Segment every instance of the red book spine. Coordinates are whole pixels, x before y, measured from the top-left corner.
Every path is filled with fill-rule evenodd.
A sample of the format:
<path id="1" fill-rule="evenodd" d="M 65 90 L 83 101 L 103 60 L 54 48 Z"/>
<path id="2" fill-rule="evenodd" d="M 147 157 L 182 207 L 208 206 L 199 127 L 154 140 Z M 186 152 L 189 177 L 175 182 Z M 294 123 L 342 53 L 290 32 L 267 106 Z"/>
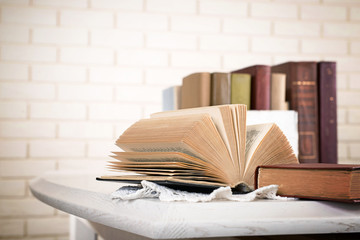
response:
<path id="1" fill-rule="evenodd" d="M 319 147 L 320 163 L 337 163 L 337 115 L 336 92 L 336 62 L 318 62 L 318 85 L 319 107 Z"/>

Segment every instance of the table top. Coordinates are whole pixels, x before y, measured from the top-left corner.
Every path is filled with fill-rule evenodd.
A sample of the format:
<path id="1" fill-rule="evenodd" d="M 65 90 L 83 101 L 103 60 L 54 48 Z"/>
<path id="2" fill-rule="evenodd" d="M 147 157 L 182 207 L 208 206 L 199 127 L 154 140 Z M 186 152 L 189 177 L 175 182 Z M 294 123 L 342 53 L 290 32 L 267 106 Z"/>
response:
<path id="1" fill-rule="evenodd" d="M 141 199 L 129 201 L 112 200 L 110 194 L 124 184 L 123 183 L 95 181 L 96 173 L 65 172 L 53 172 L 34 179 L 30 184 L 31 191 L 36 198 L 49 205 L 66 212 L 94 222 L 149 238 L 158 239 L 192 238 L 269 235 L 335 233 L 360 232 L 360 204 L 354 204 L 334 202 L 302 200 L 292 201 L 258 200 L 251 202 L 216 201 L 201 203 L 177 202 L 162 202 L 157 199 Z"/>

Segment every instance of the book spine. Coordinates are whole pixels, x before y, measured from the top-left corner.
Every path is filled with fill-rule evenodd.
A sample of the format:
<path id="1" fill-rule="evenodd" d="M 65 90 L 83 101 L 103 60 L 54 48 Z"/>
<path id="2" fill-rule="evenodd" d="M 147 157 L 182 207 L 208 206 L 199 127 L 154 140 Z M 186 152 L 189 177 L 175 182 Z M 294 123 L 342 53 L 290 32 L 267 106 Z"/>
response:
<path id="1" fill-rule="evenodd" d="M 319 155 L 321 163 L 337 163 L 337 115 L 336 92 L 336 62 L 318 62 L 318 81 L 319 111 Z"/>
<path id="2" fill-rule="evenodd" d="M 270 66 L 260 65 L 262 66 L 256 66 L 255 69 L 255 73 L 252 77 L 252 94 L 251 103 L 252 109 L 257 110 L 270 110 L 270 87 L 271 73 Z"/>
<path id="3" fill-rule="evenodd" d="M 286 75 L 281 73 L 272 73 L 271 82 L 271 110 L 288 110 L 288 106 L 287 106 L 285 98 L 286 86 Z"/>
<path id="4" fill-rule="evenodd" d="M 236 73 L 232 73 L 231 76 L 231 104 L 245 104 L 247 107 L 247 109 L 250 109 L 251 97 L 251 78 L 250 74 Z"/>
<path id="5" fill-rule="evenodd" d="M 181 95 L 181 109 L 190 108 L 210 106 L 211 81 L 211 77 L 210 73 L 206 72 L 202 72 L 198 73 L 195 73 L 183 78 L 182 88 Z"/>
<path id="6" fill-rule="evenodd" d="M 228 73 L 212 73 L 211 78 L 211 104 L 212 106 L 217 105 L 230 104 L 231 100 L 231 89 L 230 74 Z"/>

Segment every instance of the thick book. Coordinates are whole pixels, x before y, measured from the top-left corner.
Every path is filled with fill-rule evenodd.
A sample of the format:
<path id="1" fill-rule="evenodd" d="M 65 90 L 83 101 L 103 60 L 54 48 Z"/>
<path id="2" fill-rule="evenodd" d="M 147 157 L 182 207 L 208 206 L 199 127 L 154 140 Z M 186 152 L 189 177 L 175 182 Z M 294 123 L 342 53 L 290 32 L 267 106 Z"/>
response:
<path id="1" fill-rule="evenodd" d="M 270 110 L 270 93 L 271 71 L 270 66 L 266 65 L 255 65 L 249 67 L 232 71 L 232 73 L 245 73 L 250 74 L 251 78 L 251 110 Z"/>
<path id="2" fill-rule="evenodd" d="M 239 73 L 231 73 L 231 104 L 245 104 L 247 107 L 247 109 L 251 109 L 251 77 L 249 74 Z"/>
<path id="3" fill-rule="evenodd" d="M 182 86 L 172 86 L 163 90 L 162 95 L 162 110 L 165 111 L 176 110 L 180 109 L 181 99 L 181 90 Z"/>
<path id="4" fill-rule="evenodd" d="M 208 72 L 197 72 L 199 73 L 194 73 L 187 76 L 183 78 L 182 84 L 181 99 L 181 109 L 208 106 L 210 106 L 211 83 L 211 74 Z"/>
<path id="5" fill-rule="evenodd" d="M 298 112 L 299 148 L 299 161 L 302 163 L 319 163 L 318 140 L 318 105 L 317 82 L 317 62 L 286 62 L 272 67 L 272 73 L 282 73 L 286 74 L 286 100 L 290 102 L 290 109 Z"/>
<path id="6" fill-rule="evenodd" d="M 326 164 L 318 163 L 316 164 L 286 164 L 267 166 L 259 166 L 256 171 L 255 178 L 256 188 L 273 184 L 279 185 L 278 194 L 282 196 L 296 197 L 300 198 L 339 201 L 356 202 L 360 202 L 360 165 L 344 164 Z"/>
<path id="7" fill-rule="evenodd" d="M 270 105 L 271 110 L 288 110 L 288 105 L 286 101 L 286 94 L 285 96 L 286 90 L 286 75 L 281 73 L 272 73 L 271 76 L 271 106 Z"/>
<path id="8" fill-rule="evenodd" d="M 230 104 L 231 102 L 231 85 L 230 74 L 228 73 L 220 72 L 216 72 L 211 74 L 211 104 L 212 106 L 219 105 Z"/>
<path id="9" fill-rule="evenodd" d="M 289 142 L 279 127 L 274 123 L 246 126 L 246 105 L 240 105 L 232 104 L 216 106 L 187 109 L 157 113 L 152 115 L 149 119 L 142 119 L 132 125 L 117 139 L 116 143 L 123 151 L 113 153 L 114 161 L 110 161 L 110 168 L 115 171 L 130 171 L 138 175 L 117 175 L 103 176 L 98 179 L 104 180 L 135 181 L 148 180 L 163 183 L 176 183 L 180 185 L 187 184 L 206 187 L 212 187 L 229 186 L 234 189 L 253 189 L 255 168 L 259 165 L 274 164 L 299 163 Z"/>
<path id="10" fill-rule="evenodd" d="M 336 62 L 318 62 L 318 89 L 319 111 L 319 157 L 321 163 L 337 163 L 337 114 L 336 91 Z"/>

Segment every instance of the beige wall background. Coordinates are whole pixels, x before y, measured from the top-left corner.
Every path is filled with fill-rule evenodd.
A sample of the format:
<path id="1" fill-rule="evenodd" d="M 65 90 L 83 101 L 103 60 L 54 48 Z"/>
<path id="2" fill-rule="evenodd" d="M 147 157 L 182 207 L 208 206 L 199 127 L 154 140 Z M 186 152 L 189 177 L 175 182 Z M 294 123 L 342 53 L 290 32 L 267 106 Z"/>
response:
<path id="1" fill-rule="evenodd" d="M 339 158 L 341 163 L 360 163 L 360 0 L 257 0 L 253 1 L 229 0 L 0 0 L 0 238 L 41 240 L 68 239 L 68 216 L 35 200 L 29 191 L 29 180 L 47 171 L 75 169 L 98 169 L 102 171 L 110 151 L 115 149 L 113 143 L 123 130 L 131 123 L 161 109 L 161 92 L 164 88 L 181 83 L 182 77 L 196 71 L 227 71 L 255 64 L 275 64 L 290 60 L 337 60 Z"/>

